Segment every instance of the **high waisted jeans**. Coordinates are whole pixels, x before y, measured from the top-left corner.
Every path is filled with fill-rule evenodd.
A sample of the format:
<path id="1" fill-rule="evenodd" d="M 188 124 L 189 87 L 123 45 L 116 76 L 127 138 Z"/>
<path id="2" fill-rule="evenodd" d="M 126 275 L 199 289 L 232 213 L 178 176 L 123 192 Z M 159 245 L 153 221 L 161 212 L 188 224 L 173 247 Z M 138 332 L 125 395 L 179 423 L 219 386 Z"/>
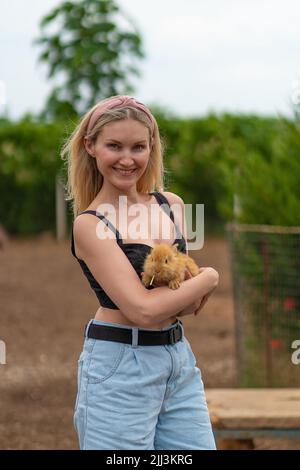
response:
<path id="1" fill-rule="evenodd" d="M 210 450 L 216 448 L 207 406 L 201 374 L 189 342 L 185 337 L 184 330 L 182 339 L 175 344 L 148 346 L 136 345 L 136 341 L 131 344 L 89 338 L 85 337 L 83 348 L 78 361 L 78 388 L 74 413 L 74 425 L 78 436 L 80 449 L 137 450 L 152 450 L 157 449 L 166 450 L 197 449 Z M 126 328 L 131 327 L 114 323 L 91 320 L 94 324 L 115 326 Z M 133 338 L 137 339 L 138 327 Z M 168 330 L 170 326 L 160 330 Z"/>

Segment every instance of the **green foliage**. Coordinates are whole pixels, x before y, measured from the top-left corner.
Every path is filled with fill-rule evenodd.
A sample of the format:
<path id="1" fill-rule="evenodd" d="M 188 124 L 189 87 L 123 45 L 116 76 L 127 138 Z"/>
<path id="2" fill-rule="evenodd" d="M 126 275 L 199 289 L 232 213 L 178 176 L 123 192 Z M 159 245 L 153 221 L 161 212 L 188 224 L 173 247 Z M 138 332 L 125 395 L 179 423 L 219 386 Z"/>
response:
<path id="1" fill-rule="evenodd" d="M 135 59 L 140 59 L 144 57 L 144 53 L 142 49 L 142 38 L 135 25 L 117 5 L 114 0 L 82 0 L 75 2 L 65 1 L 43 18 L 40 23 L 41 33 L 40 37 L 35 40 L 34 44 L 43 47 L 38 60 L 48 66 L 48 78 L 64 77 L 63 83 L 54 87 L 49 96 L 40 117 L 46 120 L 72 118 L 78 113 L 83 113 L 101 99 L 118 94 L 130 94 L 135 90 L 127 79 L 132 75 L 140 76 L 140 73 L 134 64 Z M 46 31 L 49 26 L 57 26 L 56 33 Z M 120 19 L 128 24 L 126 28 L 118 25 Z"/>
<path id="2" fill-rule="evenodd" d="M 53 123 L 48 125 L 32 122 L 29 117 L 15 124 L 7 123 L 0 125 L 0 221 L 11 233 L 28 234 L 37 233 L 43 230 L 55 230 L 55 176 L 61 166 L 58 153 L 63 138 L 61 126 Z"/>
<path id="3" fill-rule="evenodd" d="M 182 196 L 186 203 L 205 203 L 205 232 L 216 227 L 223 230 L 225 223 L 235 218 L 237 222 L 280 225 L 299 225 L 299 213 L 298 208 L 300 197 L 299 138 L 298 121 L 252 116 L 210 115 L 197 119 L 180 119 L 170 111 L 153 105 L 151 108 L 157 119 L 166 148 L 165 157 L 165 165 L 167 170 L 166 189 Z M 35 233 L 43 229 L 54 229 L 55 211 L 55 176 L 58 172 L 66 178 L 65 168 L 58 155 L 64 139 L 71 133 L 79 118 L 78 114 L 68 121 L 58 120 L 50 124 L 42 123 L 34 116 L 28 115 L 17 123 L 11 123 L 6 119 L 0 119 L 0 220 L 14 233 Z M 239 203 L 239 212 L 233 210 L 236 197 Z"/>
<path id="4" fill-rule="evenodd" d="M 299 155 L 300 145 L 299 125 L 297 120 L 292 121 L 282 118 L 264 121 L 256 118 L 247 123 L 246 130 L 242 128 L 242 133 L 236 133 L 237 129 L 241 130 L 241 125 L 234 126 L 228 148 L 227 159 L 222 160 L 221 167 L 225 183 L 231 198 L 235 195 L 239 204 L 239 209 L 236 214 L 232 214 L 233 200 L 225 198 L 219 205 L 220 213 L 229 218 L 230 212 L 237 222 L 252 224 L 265 224 L 291 226 L 300 226 L 300 214 L 297 209 L 300 201 L 300 159 Z M 261 129 L 258 127 L 261 120 Z M 252 133 L 250 130 L 252 121 Z"/>
<path id="5" fill-rule="evenodd" d="M 187 203 L 205 203 L 205 224 L 223 225 L 225 221 L 234 219 L 238 222 L 289 225 L 298 224 L 299 213 L 296 209 L 300 196 L 299 192 L 300 184 L 299 159 L 297 155 L 299 143 L 299 134 L 296 122 L 281 119 L 241 115 L 233 116 L 226 114 L 218 116 L 212 114 L 200 119 L 181 120 L 175 119 L 164 120 L 163 125 L 167 140 L 167 151 L 166 160 L 173 176 L 169 183 L 174 191 L 184 195 Z"/>

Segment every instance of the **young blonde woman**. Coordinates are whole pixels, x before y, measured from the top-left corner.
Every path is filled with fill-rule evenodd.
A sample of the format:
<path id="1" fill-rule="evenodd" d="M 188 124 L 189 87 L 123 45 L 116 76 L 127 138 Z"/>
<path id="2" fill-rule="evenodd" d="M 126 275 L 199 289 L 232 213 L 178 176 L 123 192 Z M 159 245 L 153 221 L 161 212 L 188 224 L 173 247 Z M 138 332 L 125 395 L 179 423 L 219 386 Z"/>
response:
<path id="1" fill-rule="evenodd" d="M 195 277 L 188 276 L 175 291 L 166 286 L 145 288 L 141 281 L 143 261 L 156 243 L 178 244 L 178 249 L 187 253 L 184 201 L 175 194 L 163 191 L 163 151 L 157 122 L 148 108 L 132 97 L 117 95 L 101 101 L 86 113 L 63 148 L 62 157 L 68 159 L 68 184 L 69 198 L 73 200 L 74 220 L 72 231 L 72 251 L 99 300 L 100 306 L 95 315 L 86 325 L 83 348 L 78 361 L 78 388 L 74 413 L 74 423 L 78 436 L 80 449 L 141 449 L 216 449 L 210 422 L 201 375 L 181 321 L 177 317 L 198 313 L 218 283 L 218 273 L 212 268 L 205 268 Z M 136 223 L 136 206 L 140 209 L 138 223 Z"/>

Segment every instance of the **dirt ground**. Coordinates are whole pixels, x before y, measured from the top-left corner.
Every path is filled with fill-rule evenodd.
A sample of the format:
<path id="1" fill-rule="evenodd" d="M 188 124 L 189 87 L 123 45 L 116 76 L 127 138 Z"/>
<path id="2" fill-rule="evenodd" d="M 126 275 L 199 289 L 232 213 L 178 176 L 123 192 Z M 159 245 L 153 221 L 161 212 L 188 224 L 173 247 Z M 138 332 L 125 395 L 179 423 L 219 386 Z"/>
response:
<path id="1" fill-rule="evenodd" d="M 76 390 L 77 361 L 82 347 L 84 326 L 98 308 L 98 302 L 82 273 L 79 265 L 71 254 L 69 241 L 58 243 L 49 235 L 45 234 L 28 240 L 11 239 L 5 250 L 0 250 L 0 339 L 6 343 L 6 364 L 0 366 L 0 449 L 79 449 L 72 421 Z M 206 387 L 235 387 L 234 315 L 228 247 L 227 241 L 222 238 L 207 239 L 201 252 L 191 254 L 201 266 L 214 266 L 220 274 L 220 283 L 200 315 L 183 318 L 185 333 L 192 346 Z M 261 440 L 254 441 L 257 449 L 300 449 L 300 440 Z"/>

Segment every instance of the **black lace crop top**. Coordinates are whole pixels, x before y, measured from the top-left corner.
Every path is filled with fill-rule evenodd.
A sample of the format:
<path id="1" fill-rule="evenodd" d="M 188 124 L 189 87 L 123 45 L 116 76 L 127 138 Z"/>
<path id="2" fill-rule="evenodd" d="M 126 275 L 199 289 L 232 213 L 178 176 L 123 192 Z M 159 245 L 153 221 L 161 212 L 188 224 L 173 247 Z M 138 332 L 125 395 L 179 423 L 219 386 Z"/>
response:
<path id="1" fill-rule="evenodd" d="M 88 213 L 93 214 L 100 219 L 115 233 L 117 242 L 127 257 L 141 279 L 141 273 L 143 269 L 143 264 L 146 257 L 150 252 L 152 248 L 150 245 L 139 243 L 123 243 L 122 238 L 119 232 L 105 216 L 93 210 L 87 210 L 79 214 Z M 75 253 L 73 230 L 73 225 L 72 227 L 72 233 L 71 250 L 73 255 L 79 263 L 85 276 L 96 295 L 99 301 L 101 306 L 112 309 L 119 309 L 108 296 L 93 276 L 85 262 L 77 257 Z M 174 215 L 167 199 L 164 195 L 159 192 L 152 192 L 148 194 L 154 195 L 157 201 L 162 208 L 170 217 L 176 228 L 176 238 L 173 244 L 178 243 L 178 250 L 182 252 L 186 253 L 186 242 L 177 225 L 174 220 Z M 154 288 L 154 286 L 149 286 L 148 289 Z"/>

